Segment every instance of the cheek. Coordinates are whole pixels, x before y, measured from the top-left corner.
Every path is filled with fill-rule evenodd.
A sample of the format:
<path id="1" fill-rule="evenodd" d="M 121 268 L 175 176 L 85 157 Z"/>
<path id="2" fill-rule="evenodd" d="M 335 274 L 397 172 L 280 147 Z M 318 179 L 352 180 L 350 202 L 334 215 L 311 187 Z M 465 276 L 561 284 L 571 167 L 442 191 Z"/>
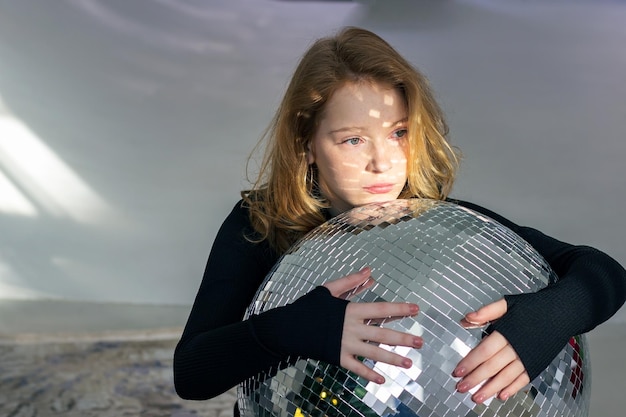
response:
<path id="1" fill-rule="evenodd" d="M 344 161 L 328 167 L 331 168 L 325 173 L 326 178 L 329 183 L 339 184 L 343 184 L 343 185 L 352 183 L 361 178 L 366 171 L 364 167 L 356 161 Z"/>
<path id="2" fill-rule="evenodd" d="M 348 154 L 339 152 L 325 152 L 327 153 L 317 155 L 317 164 L 319 169 L 324 171 L 324 175 L 328 178 L 336 177 L 340 177 L 343 175 L 354 175 L 354 173 L 359 173 L 363 171 L 363 166 L 365 163 L 365 159 L 362 154 L 357 152 Z"/>
<path id="3" fill-rule="evenodd" d="M 407 154 L 403 148 L 396 148 L 396 151 L 394 152 L 393 159 L 394 165 L 396 165 L 399 170 L 401 169 L 406 170 L 408 165 L 408 161 Z"/>

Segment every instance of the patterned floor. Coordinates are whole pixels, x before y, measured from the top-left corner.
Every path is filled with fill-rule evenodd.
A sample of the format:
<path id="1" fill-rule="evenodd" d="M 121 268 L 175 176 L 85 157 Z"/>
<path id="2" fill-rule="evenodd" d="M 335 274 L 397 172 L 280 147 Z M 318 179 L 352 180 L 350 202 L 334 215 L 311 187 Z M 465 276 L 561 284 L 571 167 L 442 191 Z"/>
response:
<path id="1" fill-rule="evenodd" d="M 44 417 L 53 416 L 76 417 L 114 417 L 129 416 L 182 417 L 198 416 L 215 417 L 231 417 L 235 395 L 233 391 L 209 401 L 199 402 L 181 400 L 175 393 L 172 380 L 172 353 L 177 340 L 171 340 L 49 342 L 6 344 L 0 345 L 0 416 L 15 417 Z"/>

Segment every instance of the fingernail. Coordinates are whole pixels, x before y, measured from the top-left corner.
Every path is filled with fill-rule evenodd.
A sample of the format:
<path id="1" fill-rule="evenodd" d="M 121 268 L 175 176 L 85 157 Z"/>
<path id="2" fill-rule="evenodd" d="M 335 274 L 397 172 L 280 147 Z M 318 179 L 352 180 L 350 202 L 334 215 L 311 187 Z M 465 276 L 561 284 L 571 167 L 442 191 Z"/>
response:
<path id="1" fill-rule="evenodd" d="M 362 268 L 360 272 L 364 275 L 370 274 L 371 272 L 371 268 L 369 266 L 365 266 L 367 267 Z"/>
<path id="2" fill-rule="evenodd" d="M 419 348 L 421 348 L 423 345 L 423 339 L 419 338 L 420 337 L 416 337 L 413 339 L 413 343 L 414 347 Z"/>
<path id="3" fill-rule="evenodd" d="M 499 397 L 502 401 L 506 401 L 510 396 L 510 394 L 506 392 L 504 392 L 500 394 Z"/>
<path id="4" fill-rule="evenodd" d="M 469 322 L 473 323 L 477 322 L 477 313 L 475 312 L 470 312 L 465 315 L 466 320 L 471 321 Z"/>
<path id="5" fill-rule="evenodd" d="M 463 382 L 457 386 L 457 391 L 463 393 L 468 391 L 469 389 L 469 383 L 467 382 Z"/>
<path id="6" fill-rule="evenodd" d="M 453 371 L 453 375 L 456 377 L 462 377 L 467 371 L 468 370 L 464 367 L 458 367 Z"/>
<path id="7" fill-rule="evenodd" d="M 409 368 L 412 366 L 412 361 L 410 359 L 406 358 L 402 361 L 402 365 L 406 368 L 408 369 Z"/>
<path id="8" fill-rule="evenodd" d="M 479 404 L 485 401 L 486 397 L 486 395 L 484 394 L 479 394 L 472 398 L 474 402 Z"/>
<path id="9" fill-rule="evenodd" d="M 380 384 L 384 384 L 385 380 L 383 377 L 377 377 L 375 381 L 375 383 Z"/>
<path id="10" fill-rule="evenodd" d="M 479 325 L 483 323 L 479 321 L 477 315 L 474 313 L 470 313 L 465 316 L 465 320 L 470 324 L 475 325 Z"/>
<path id="11" fill-rule="evenodd" d="M 413 315 L 417 314 L 419 311 L 419 306 L 415 304 L 410 304 L 410 313 Z"/>

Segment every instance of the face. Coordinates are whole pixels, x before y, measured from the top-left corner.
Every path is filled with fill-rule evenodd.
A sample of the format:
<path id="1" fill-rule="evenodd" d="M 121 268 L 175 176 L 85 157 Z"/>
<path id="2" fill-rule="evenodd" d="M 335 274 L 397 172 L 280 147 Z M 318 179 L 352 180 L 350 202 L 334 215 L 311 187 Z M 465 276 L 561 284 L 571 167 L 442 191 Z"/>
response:
<path id="1" fill-rule="evenodd" d="M 332 215 L 369 203 L 393 200 L 399 196 L 406 182 L 407 176 L 407 129 L 407 110 L 400 92 L 389 85 L 365 82 L 346 84 L 336 91 L 327 103 L 309 147 L 308 158 L 309 164 L 315 163 L 318 168 L 320 191 L 330 202 Z"/>

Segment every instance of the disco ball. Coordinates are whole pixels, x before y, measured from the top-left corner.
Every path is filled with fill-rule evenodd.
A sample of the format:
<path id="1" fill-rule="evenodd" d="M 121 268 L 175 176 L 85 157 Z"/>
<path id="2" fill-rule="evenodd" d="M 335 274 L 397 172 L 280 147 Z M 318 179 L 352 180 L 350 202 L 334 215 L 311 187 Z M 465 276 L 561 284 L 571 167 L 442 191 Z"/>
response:
<path id="1" fill-rule="evenodd" d="M 510 416 L 587 416 L 590 391 L 590 369 L 587 345 L 584 335 L 572 338 L 544 372 L 522 390 L 505 402 L 493 398 L 480 405 L 471 400 L 472 392 L 461 394 L 455 388 L 458 379 L 450 376 L 456 365 L 482 338 L 484 329 L 464 329 L 459 322 L 465 314 L 509 294 L 538 291 L 557 278 L 548 265 L 529 244 L 507 228 L 488 217 L 452 203 L 423 199 L 412 199 L 372 204 L 354 209 L 330 220 L 309 233 L 285 254 L 268 275 L 249 308 L 247 316 L 289 303 L 327 281 L 352 273 L 365 266 L 371 266 L 376 282 L 374 287 L 355 296 L 352 301 L 372 302 L 381 301 L 417 303 L 420 307 L 419 315 L 381 324 L 385 327 L 423 336 L 425 343 L 421 349 L 382 346 L 413 360 L 413 367 L 406 369 L 364 359 L 365 363 L 384 376 L 387 381 L 381 385 L 370 382 L 340 367 L 314 360 L 299 359 L 271 374 L 249 379 L 238 387 L 238 405 L 243 416 L 312 417 L 336 416 L 357 417 L 397 416 L 401 417 Z"/>

